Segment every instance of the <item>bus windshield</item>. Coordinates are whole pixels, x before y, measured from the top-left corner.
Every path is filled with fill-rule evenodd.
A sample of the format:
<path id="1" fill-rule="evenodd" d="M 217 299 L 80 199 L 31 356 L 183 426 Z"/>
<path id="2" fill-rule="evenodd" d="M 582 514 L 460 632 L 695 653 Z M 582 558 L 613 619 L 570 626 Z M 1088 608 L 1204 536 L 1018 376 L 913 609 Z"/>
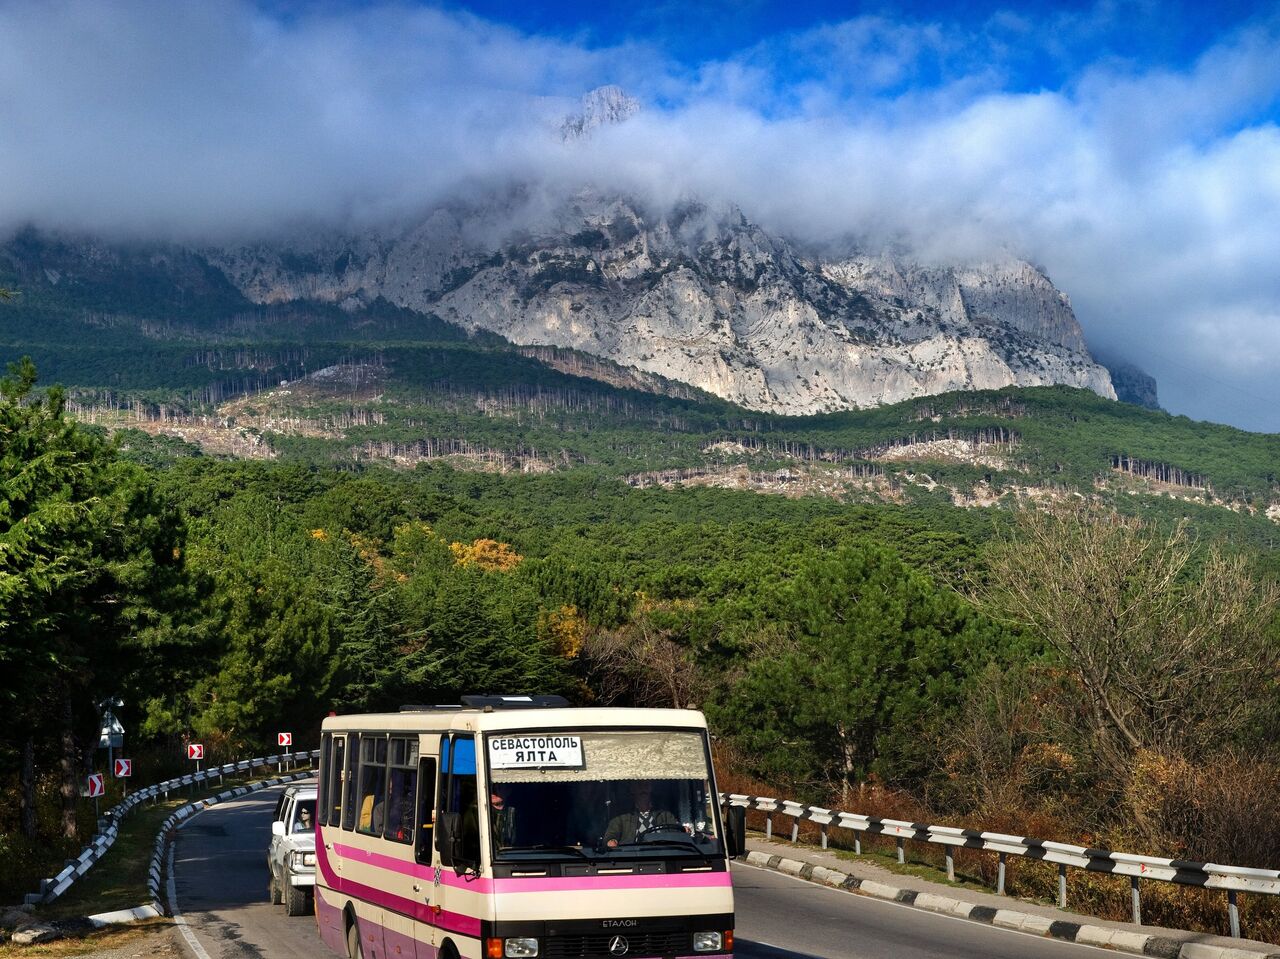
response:
<path id="1" fill-rule="evenodd" d="M 700 731 L 556 731 L 546 732 L 491 733 L 487 737 L 490 836 L 495 859 L 526 859 L 548 856 L 587 859 L 694 855 L 704 857 L 724 855 L 704 733 Z"/>

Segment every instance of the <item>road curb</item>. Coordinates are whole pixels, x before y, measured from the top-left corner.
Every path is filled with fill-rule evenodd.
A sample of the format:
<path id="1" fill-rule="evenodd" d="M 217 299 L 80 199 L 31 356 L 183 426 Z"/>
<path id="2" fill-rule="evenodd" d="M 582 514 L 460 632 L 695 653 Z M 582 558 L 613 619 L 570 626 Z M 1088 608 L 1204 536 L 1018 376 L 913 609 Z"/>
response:
<path id="1" fill-rule="evenodd" d="M 1280 952 L 1266 953 L 1205 943 L 1181 942 L 1161 936 L 1044 917 L 1011 909 L 997 909 L 946 896 L 895 887 L 878 881 L 864 879 L 839 871 L 774 854 L 752 851 L 743 859 L 747 864 L 776 871 L 818 884 L 917 908 L 1012 930 L 1159 959 L 1280 959 Z"/>

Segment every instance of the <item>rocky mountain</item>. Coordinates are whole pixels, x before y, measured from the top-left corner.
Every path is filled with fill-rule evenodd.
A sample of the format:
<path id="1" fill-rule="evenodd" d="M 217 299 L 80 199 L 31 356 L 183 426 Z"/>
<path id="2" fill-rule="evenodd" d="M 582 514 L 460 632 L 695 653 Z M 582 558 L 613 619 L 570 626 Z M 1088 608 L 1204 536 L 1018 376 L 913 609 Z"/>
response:
<path id="1" fill-rule="evenodd" d="M 1121 401 L 1154 410 L 1160 410 L 1156 379 L 1135 365 L 1121 358 L 1105 353 L 1095 352 L 1095 357 L 1109 372 L 1117 397 Z"/>
<path id="2" fill-rule="evenodd" d="M 678 380 L 754 409 L 800 414 L 874 405 L 953 390 L 1067 383 L 1115 398 L 1109 373 L 1091 358 L 1068 300 L 1037 267 L 1011 257 L 988 263 L 938 267 L 886 253 L 827 256 L 765 231 L 733 207 L 717 209 L 693 200 L 658 212 L 629 197 L 585 189 L 527 223 L 520 194 L 479 203 L 446 205 L 400 230 L 310 239 L 298 243 L 203 251 L 247 298 L 260 304 L 319 299 L 354 308 L 380 299 L 475 330 L 490 330 L 518 344 L 572 347 L 640 370 Z"/>
<path id="3" fill-rule="evenodd" d="M 93 239 L 45 238 L 28 229 L 0 247 L 0 273 L 53 289 L 62 305 L 112 314 L 144 292 L 153 316 L 178 321 L 235 313 L 241 328 L 256 305 L 318 304 L 342 306 L 356 323 L 372 306 L 397 308 L 423 320 L 423 339 L 445 322 L 469 331 L 491 331 L 521 346 L 569 347 L 648 374 L 676 380 L 753 409 L 800 414 L 870 406 L 955 390 L 1066 384 L 1116 398 L 1112 375 L 1090 355 L 1068 299 L 1038 267 L 1008 255 L 983 263 L 929 265 L 900 252 L 814 249 L 761 228 L 736 207 L 689 200 L 661 208 L 621 192 L 590 188 L 549 197 L 546 184 L 529 183 L 449 202 L 400 224 L 346 234 L 309 232 L 284 241 L 198 250 L 136 243 L 125 249 Z M 603 87 L 584 96 L 578 110 L 547 131 L 570 149 L 608 124 L 625 123 L 641 106 L 617 87 Z M 1154 403 L 1154 383 L 1133 393 Z"/>

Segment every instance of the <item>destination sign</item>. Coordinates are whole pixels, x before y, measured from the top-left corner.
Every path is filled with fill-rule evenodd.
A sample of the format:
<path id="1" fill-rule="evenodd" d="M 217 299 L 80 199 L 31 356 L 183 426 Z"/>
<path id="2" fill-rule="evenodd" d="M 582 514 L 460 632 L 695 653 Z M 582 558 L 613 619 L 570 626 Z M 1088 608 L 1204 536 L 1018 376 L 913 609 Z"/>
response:
<path id="1" fill-rule="evenodd" d="M 492 769 L 538 768 L 548 767 L 565 768 L 583 768 L 584 761 L 581 737 L 574 735 L 536 734 L 532 735 L 503 735 L 490 737 L 488 741 L 490 765 Z"/>

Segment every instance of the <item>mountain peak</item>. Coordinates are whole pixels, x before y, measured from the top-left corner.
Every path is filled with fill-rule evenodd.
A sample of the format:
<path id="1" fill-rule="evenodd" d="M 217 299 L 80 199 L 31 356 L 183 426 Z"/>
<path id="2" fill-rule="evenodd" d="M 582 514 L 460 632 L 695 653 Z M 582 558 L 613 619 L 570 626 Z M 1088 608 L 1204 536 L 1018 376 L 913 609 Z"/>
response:
<path id="1" fill-rule="evenodd" d="M 604 125 L 624 122 L 641 109 L 640 102 L 615 85 L 605 85 L 594 89 L 583 95 L 580 102 L 580 111 L 565 117 L 560 126 L 562 141 L 586 138 L 594 130 Z"/>

